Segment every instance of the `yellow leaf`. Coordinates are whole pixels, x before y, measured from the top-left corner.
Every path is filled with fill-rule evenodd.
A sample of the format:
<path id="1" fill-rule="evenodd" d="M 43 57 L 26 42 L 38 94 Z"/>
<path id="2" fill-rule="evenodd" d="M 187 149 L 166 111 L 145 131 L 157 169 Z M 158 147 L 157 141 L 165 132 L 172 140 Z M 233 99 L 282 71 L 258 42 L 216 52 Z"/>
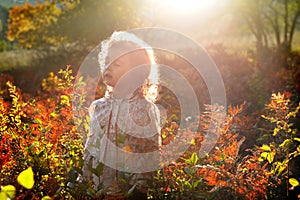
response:
<path id="1" fill-rule="evenodd" d="M 195 139 L 192 139 L 191 141 L 191 145 L 195 145 Z"/>
<path id="2" fill-rule="evenodd" d="M 300 138 L 293 138 L 294 140 L 300 142 Z"/>
<path id="3" fill-rule="evenodd" d="M 278 128 L 275 128 L 273 132 L 273 136 L 276 136 L 278 134 L 279 130 Z"/>
<path id="4" fill-rule="evenodd" d="M 299 183 L 295 178 L 291 178 L 290 177 L 289 182 L 293 187 L 295 187 L 299 185 Z"/>
<path id="5" fill-rule="evenodd" d="M 51 197 L 47 196 L 45 196 L 41 199 L 44 200 L 52 200 Z"/>
<path id="6" fill-rule="evenodd" d="M 31 189 L 34 185 L 34 174 L 31 167 L 29 167 L 29 168 L 21 172 L 17 178 L 18 183 L 27 189 Z"/>
<path id="7" fill-rule="evenodd" d="M 6 193 L 1 191 L 0 194 L 0 200 L 7 200 L 8 198 Z"/>
<path id="8" fill-rule="evenodd" d="M 12 185 L 7 185 L 3 187 L 2 190 L 10 199 L 13 199 L 15 195 L 16 190 L 14 186 Z"/>
<path id="9" fill-rule="evenodd" d="M 70 100 L 68 96 L 66 95 L 61 95 L 61 105 L 65 105 L 70 106 Z"/>
<path id="10" fill-rule="evenodd" d="M 262 150 L 267 151 L 271 151 L 271 148 L 267 145 L 263 144 L 261 148 Z"/>
<path id="11" fill-rule="evenodd" d="M 287 148 L 292 142 L 292 140 L 291 139 L 287 139 L 283 141 L 279 146 L 285 148 Z"/>
<path id="12" fill-rule="evenodd" d="M 265 158 L 264 159 L 268 156 L 268 153 L 267 152 L 263 152 L 262 154 L 261 152 L 261 158 Z"/>
<path id="13" fill-rule="evenodd" d="M 272 152 L 268 153 L 267 159 L 269 163 L 272 163 L 274 159 L 275 155 L 275 152 Z"/>

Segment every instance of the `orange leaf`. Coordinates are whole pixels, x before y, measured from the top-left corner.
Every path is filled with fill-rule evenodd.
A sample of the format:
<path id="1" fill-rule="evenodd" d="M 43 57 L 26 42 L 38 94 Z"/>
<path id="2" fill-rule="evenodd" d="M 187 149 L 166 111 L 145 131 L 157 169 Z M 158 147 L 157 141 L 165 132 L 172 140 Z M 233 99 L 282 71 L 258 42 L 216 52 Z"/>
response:
<path id="1" fill-rule="evenodd" d="M 132 152 L 132 148 L 131 150 L 130 146 L 126 146 L 122 148 L 124 151 L 128 152 Z"/>

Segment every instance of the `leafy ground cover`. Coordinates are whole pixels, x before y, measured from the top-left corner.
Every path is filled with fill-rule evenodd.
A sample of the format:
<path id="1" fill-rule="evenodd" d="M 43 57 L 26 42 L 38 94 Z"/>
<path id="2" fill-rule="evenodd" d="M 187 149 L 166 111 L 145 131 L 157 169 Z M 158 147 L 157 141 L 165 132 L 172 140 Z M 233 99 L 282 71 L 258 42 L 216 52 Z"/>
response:
<path id="1" fill-rule="evenodd" d="M 158 170 L 150 181 L 148 199 L 280 199 L 288 196 L 299 197 L 299 171 L 300 137 L 299 132 L 295 127 L 300 106 L 291 100 L 292 94 L 288 92 L 282 92 L 272 94 L 260 116 L 244 114 L 246 102 L 236 106 L 231 106 L 224 108 L 218 105 L 205 105 L 205 111 L 199 118 L 199 123 L 191 123 L 185 130 L 179 130 L 174 116 L 169 116 L 162 132 L 163 143 L 166 144 L 175 139 L 190 143 L 189 149 L 182 155 L 168 166 Z M 14 85 L 10 77 L 2 76 L 2 80 L 8 80 L 6 84 L 1 85 L 0 118 L 1 138 L 0 161 L 1 171 L 0 182 L 2 186 L 0 199 L 10 198 L 21 199 L 27 198 L 36 199 L 58 198 L 81 199 L 93 199 L 103 196 L 103 188 L 94 191 L 92 183 L 82 184 L 76 180 L 81 173 L 84 136 L 88 128 L 88 116 L 82 114 L 91 100 L 88 96 L 76 96 L 73 91 L 74 78 L 71 70 L 68 68 L 57 73 L 50 73 L 48 77 L 42 81 L 42 90 L 35 96 L 24 94 Z M 209 154 L 199 156 L 199 150 L 203 142 L 208 130 L 220 136 L 214 148 Z M 184 141 L 186 137 L 176 138 L 180 131 L 183 135 L 188 134 L 196 134 L 192 141 Z M 247 140 L 258 138 L 253 145 L 248 145 L 241 150 L 242 146 Z M 72 112 L 72 102 L 75 98 L 78 103 L 76 113 Z M 92 170 L 97 175 L 101 175 L 101 167 Z M 160 101 L 166 100 L 169 93 L 165 92 Z M 167 156 L 173 152 L 163 150 L 163 156 Z M 99 90 L 99 96 L 103 94 L 103 85 Z M 84 87 L 85 83 L 81 80 L 80 87 Z"/>

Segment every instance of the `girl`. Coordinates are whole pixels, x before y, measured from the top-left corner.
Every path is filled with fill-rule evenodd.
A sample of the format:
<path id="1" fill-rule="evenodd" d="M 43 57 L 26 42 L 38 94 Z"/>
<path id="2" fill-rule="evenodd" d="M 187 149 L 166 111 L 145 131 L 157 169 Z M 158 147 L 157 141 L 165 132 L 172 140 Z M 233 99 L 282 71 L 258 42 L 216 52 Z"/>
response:
<path id="1" fill-rule="evenodd" d="M 90 122 L 90 128 L 88 138 L 85 145 L 83 176 L 86 181 L 92 180 L 96 190 L 104 186 L 105 195 L 115 198 L 126 195 L 126 192 L 131 189 L 136 191 L 146 198 L 147 189 L 146 180 L 151 174 L 148 172 L 153 171 L 153 166 L 159 162 L 159 158 L 153 156 L 150 152 L 158 151 L 161 144 L 159 121 L 160 116 L 157 108 L 153 102 L 155 100 L 157 93 L 158 76 L 152 49 L 143 41 L 133 34 L 125 32 L 114 32 L 110 38 L 101 43 L 101 51 L 98 56 L 98 59 L 102 73 L 104 82 L 107 86 L 107 91 L 104 97 L 93 102 L 89 108 Z M 91 168 L 100 169 L 100 176 L 96 176 L 96 174 L 91 172 Z"/>

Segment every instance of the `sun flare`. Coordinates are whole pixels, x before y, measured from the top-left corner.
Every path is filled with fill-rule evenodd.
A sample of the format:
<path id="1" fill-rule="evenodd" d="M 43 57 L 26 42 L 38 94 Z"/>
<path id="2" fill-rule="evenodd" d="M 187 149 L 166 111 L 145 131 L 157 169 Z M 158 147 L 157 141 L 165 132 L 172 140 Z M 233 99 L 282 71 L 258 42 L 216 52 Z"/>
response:
<path id="1" fill-rule="evenodd" d="M 212 9 L 217 5 L 218 1 L 216 0 L 162 0 L 161 3 L 165 6 L 170 8 L 170 10 L 181 13 L 187 13 L 195 11 L 208 11 Z"/>

